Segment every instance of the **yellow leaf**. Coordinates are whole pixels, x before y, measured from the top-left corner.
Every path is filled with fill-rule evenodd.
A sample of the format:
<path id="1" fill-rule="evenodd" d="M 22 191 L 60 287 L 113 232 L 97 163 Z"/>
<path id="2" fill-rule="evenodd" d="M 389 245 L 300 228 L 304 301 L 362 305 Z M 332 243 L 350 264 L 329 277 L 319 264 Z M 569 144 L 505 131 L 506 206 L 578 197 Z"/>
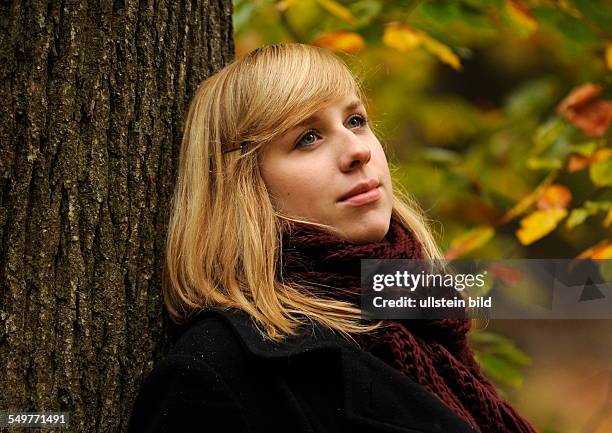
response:
<path id="1" fill-rule="evenodd" d="M 554 171 L 547 175 L 547 176 L 534 190 L 522 199 L 499 220 L 498 224 L 505 224 L 528 210 L 538 199 L 546 189 L 555 179 L 558 173 Z"/>
<path id="2" fill-rule="evenodd" d="M 361 35 L 357 33 L 342 30 L 340 31 L 336 31 L 320 37 L 310 42 L 311 44 L 333 50 L 354 53 L 361 51 L 365 47 L 365 42 Z"/>
<path id="3" fill-rule="evenodd" d="M 606 65 L 609 70 L 612 70 L 612 42 L 609 42 L 606 47 L 605 52 L 605 61 Z"/>
<path id="4" fill-rule="evenodd" d="M 551 208 L 553 209 L 539 210 L 535 211 L 520 221 L 521 227 L 516 231 L 516 235 L 522 245 L 528 245 L 543 237 L 555 229 L 560 221 L 567 215 L 567 210 L 563 208 Z"/>
<path id="5" fill-rule="evenodd" d="M 608 227 L 612 224 L 612 209 L 610 209 L 607 214 L 603 222 L 603 226 L 607 228 Z"/>
<path id="6" fill-rule="evenodd" d="M 530 9 L 519 0 L 506 0 L 506 11 L 509 19 L 513 26 L 521 36 L 528 37 L 536 31 L 538 27 L 538 23 Z"/>
<path id="7" fill-rule="evenodd" d="M 449 65 L 456 70 L 460 70 L 462 66 L 459 57 L 447 46 L 425 34 L 423 34 L 423 43 L 427 50 L 429 51 L 437 57 L 443 62 Z"/>
<path id="8" fill-rule="evenodd" d="M 283 0 L 276 3 L 274 7 L 280 12 L 284 12 L 298 2 L 298 0 Z"/>
<path id="9" fill-rule="evenodd" d="M 392 48 L 394 48 L 400 51 L 408 51 L 420 45 L 422 41 L 422 34 L 419 32 L 405 25 L 395 22 L 389 24 L 385 27 L 382 40 L 384 44 Z"/>
<path id="10" fill-rule="evenodd" d="M 451 260 L 483 245 L 493 237 L 494 233 L 494 228 L 487 226 L 483 226 L 471 230 L 459 236 L 451 241 L 451 247 L 445 254 L 445 258 Z"/>
<path id="11" fill-rule="evenodd" d="M 421 45 L 428 51 L 442 61 L 457 70 L 461 69 L 461 63 L 459 57 L 447 46 L 423 32 L 400 23 L 394 22 L 388 24 L 385 28 L 382 39 L 384 44 L 388 46 L 404 52 Z"/>
<path id="12" fill-rule="evenodd" d="M 355 23 L 355 18 L 352 14 L 349 9 L 333 0 L 318 0 L 318 3 L 324 8 L 334 15 L 343 20 L 350 23 Z"/>

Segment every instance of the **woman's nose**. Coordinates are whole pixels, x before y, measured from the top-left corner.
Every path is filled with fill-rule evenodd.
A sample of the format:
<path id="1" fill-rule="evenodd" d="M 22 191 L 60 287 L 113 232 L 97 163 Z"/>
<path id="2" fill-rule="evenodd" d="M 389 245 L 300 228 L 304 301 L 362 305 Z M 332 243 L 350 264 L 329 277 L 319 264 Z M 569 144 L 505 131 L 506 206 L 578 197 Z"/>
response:
<path id="1" fill-rule="evenodd" d="M 341 156 L 341 167 L 342 171 L 350 171 L 360 166 L 368 163 L 371 157 L 371 150 L 369 145 L 358 137 L 351 131 L 347 131 L 344 140 L 343 152 Z"/>

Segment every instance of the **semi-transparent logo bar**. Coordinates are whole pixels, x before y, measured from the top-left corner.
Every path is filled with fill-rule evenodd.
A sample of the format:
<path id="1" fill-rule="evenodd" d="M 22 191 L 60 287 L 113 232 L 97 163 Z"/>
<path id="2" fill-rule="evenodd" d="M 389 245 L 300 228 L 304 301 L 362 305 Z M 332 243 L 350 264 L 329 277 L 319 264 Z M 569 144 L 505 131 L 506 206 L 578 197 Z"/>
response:
<path id="1" fill-rule="evenodd" d="M 454 318 L 525 319 L 612 319 L 612 260 L 574 259 L 537 259 L 472 260 L 361 260 L 362 315 L 366 319 L 431 319 Z"/>

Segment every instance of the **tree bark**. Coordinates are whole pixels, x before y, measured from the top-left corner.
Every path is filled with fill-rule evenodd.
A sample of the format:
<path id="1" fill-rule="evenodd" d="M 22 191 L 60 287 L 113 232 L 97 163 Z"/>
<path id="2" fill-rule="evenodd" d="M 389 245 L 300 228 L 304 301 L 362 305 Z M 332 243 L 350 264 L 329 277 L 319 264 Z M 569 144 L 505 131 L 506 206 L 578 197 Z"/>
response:
<path id="1" fill-rule="evenodd" d="M 163 311 L 161 277 L 169 200 L 173 190 L 184 114 L 199 82 L 232 60 L 234 53 L 231 18 L 231 0 L 140 0 L 117 0 L 109 3 L 88 1 L 24 2 L 0 2 L 0 411 L 67 411 L 71 417 L 66 432 L 124 432 L 131 406 L 142 379 L 168 347 L 168 321 Z"/>

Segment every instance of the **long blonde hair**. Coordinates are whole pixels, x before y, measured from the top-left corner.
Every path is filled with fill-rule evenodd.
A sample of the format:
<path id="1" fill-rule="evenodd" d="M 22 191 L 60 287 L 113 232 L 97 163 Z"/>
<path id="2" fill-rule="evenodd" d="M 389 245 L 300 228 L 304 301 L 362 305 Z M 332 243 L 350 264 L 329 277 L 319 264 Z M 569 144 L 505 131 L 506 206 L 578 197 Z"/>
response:
<path id="1" fill-rule="evenodd" d="M 366 103 L 361 85 L 342 60 L 326 49 L 294 43 L 261 47 L 228 65 L 201 83 L 192 99 L 186 121 L 180 153 L 178 177 L 173 198 L 167 238 L 163 284 L 164 302 L 172 320 L 183 324 L 193 313 L 206 308 L 237 308 L 249 314 L 263 334 L 276 341 L 295 334 L 297 327 L 307 320 L 316 321 L 347 336 L 353 333 L 369 332 L 379 328 L 381 323 L 364 323 L 359 308 L 351 303 L 311 296 L 297 283 L 286 283 L 276 275 L 281 258 L 282 234 L 288 221 L 309 222 L 280 214 L 274 209 L 259 170 L 258 156 L 262 147 L 333 100 L 352 93 Z M 393 218 L 413 231 L 424 247 L 424 258 L 442 258 L 441 254 L 428 228 L 424 214 L 409 195 L 394 185 Z"/>

